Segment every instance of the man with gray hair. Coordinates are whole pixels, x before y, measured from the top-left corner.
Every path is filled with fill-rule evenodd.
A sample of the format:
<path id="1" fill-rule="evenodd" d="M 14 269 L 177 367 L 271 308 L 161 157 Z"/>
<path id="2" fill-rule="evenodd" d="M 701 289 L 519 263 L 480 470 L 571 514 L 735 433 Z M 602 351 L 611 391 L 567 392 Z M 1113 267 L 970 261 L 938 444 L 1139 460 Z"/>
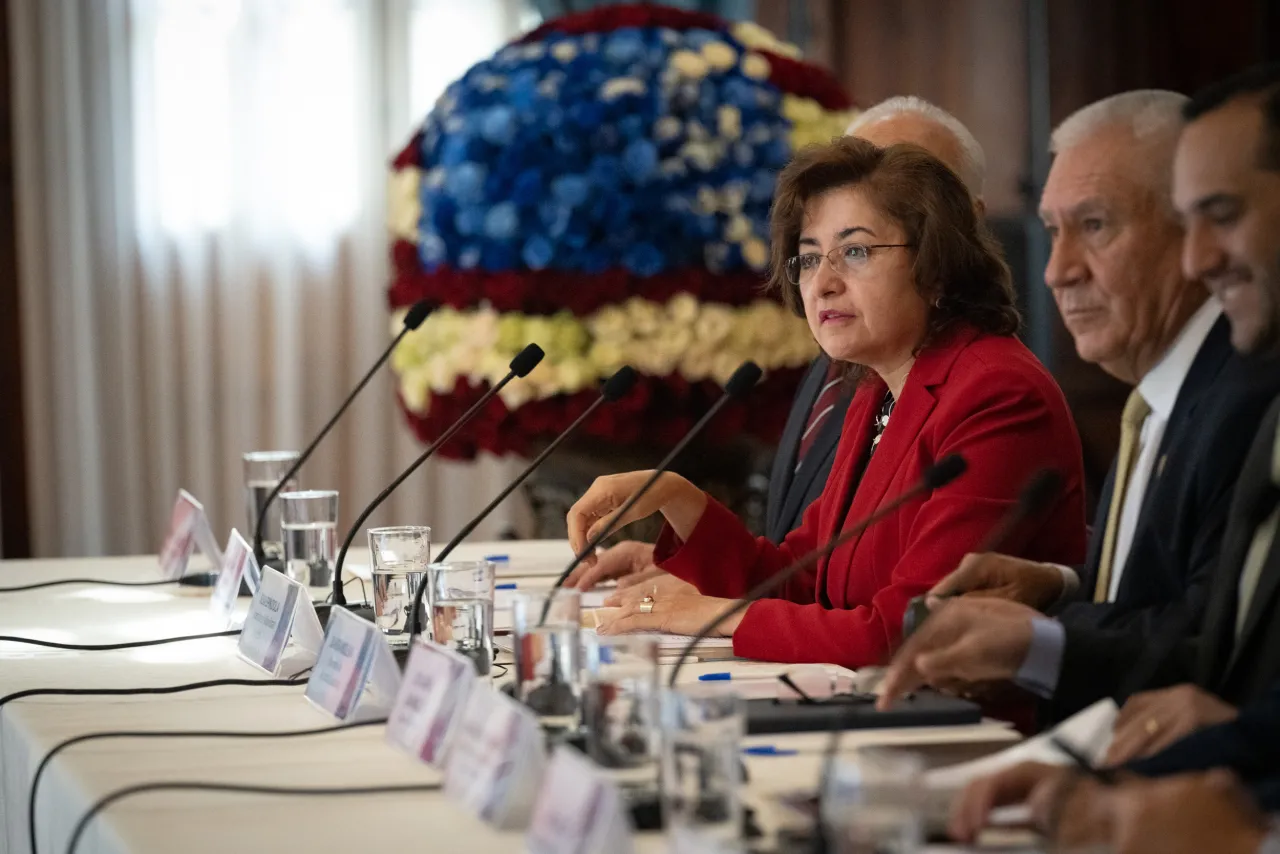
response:
<path id="1" fill-rule="evenodd" d="M 901 654 L 923 662 L 930 679 L 954 682 L 1008 677 L 1052 702 L 1051 715 L 1059 718 L 1106 694 L 1116 681 L 1074 663 L 1080 639 L 1102 629 L 1123 629 L 1148 637 L 1187 630 L 1203 611 L 1234 488 L 1252 437 L 1280 386 L 1280 376 L 1259 374 L 1231 347 L 1231 328 L 1218 300 L 1181 269 L 1183 229 L 1172 203 L 1172 166 L 1187 98 L 1175 93 L 1149 90 L 1121 94 L 1088 106 L 1064 121 L 1052 137 L 1053 162 L 1039 207 L 1053 245 L 1045 276 L 1080 356 L 1134 387 L 1123 411 L 1119 454 L 1103 490 L 1085 565 L 1080 571 L 993 554 L 970 555 L 929 593 L 934 603 L 964 593 L 985 597 L 952 603 L 925 625 L 932 636 L 952 623 L 946 651 L 920 653 L 916 637 Z M 1210 698 L 1196 698 L 1199 706 L 1187 702 L 1187 716 L 1205 722 L 1221 711 Z M 1055 614 L 1056 620 L 1036 615 L 1032 608 Z M 1030 609 L 989 598 L 1013 599 Z M 912 665 L 899 661 L 896 673 Z"/>

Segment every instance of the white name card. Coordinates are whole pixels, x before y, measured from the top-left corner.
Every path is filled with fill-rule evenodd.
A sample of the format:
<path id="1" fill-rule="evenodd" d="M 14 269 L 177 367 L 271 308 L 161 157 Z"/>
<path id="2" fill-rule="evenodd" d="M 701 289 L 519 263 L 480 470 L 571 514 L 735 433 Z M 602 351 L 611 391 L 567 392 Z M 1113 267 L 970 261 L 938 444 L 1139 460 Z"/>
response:
<path id="1" fill-rule="evenodd" d="M 446 761 L 460 715 L 477 680 L 473 662 L 454 651 L 433 642 L 420 639 L 410 651 L 400 688 L 388 720 L 386 739 L 393 747 L 433 767 L 441 767 Z"/>
<path id="2" fill-rule="evenodd" d="M 533 814 L 530 829 L 526 836 L 526 851 L 530 854 L 592 854 L 603 851 L 630 854 L 633 850 L 630 821 L 624 810 L 622 796 L 615 783 L 576 749 L 561 744 L 552 755 Z"/>
<path id="3" fill-rule="evenodd" d="M 229 536 L 216 584 L 210 599 L 210 609 L 216 618 L 220 618 L 229 629 L 234 627 L 234 612 L 237 604 L 242 577 L 251 591 L 256 592 L 260 579 L 258 566 L 251 547 L 238 530 L 233 528 Z"/>
<path id="4" fill-rule="evenodd" d="M 171 513 L 170 523 L 160 551 L 159 560 L 163 577 L 173 580 L 182 579 L 193 551 L 198 546 L 215 568 L 221 566 L 223 558 L 202 504 L 186 491 L 180 489 Z"/>
<path id="5" fill-rule="evenodd" d="M 311 602 L 309 592 L 299 583 L 268 567 L 263 569 L 260 584 L 251 604 L 238 643 L 239 656 L 253 665 L 273 675 L 277 673 L 285 648 L 292 641 L 303 654 L 299 663 L 303 666 L 314 664 L 323 643 L 324 632 Z"/>
<path id="6" fill-rule="evenodd" d="M 306 688 L 305 695 L 316 706 L 341 721 L 384 715 L 399 691 L 401 680 L 399 669 L 383 634 L 374 623 L 360 618 L 345 609 L 335 607 L 331 611 L 320 654 Z"/>
<path id="7" fill-rule="evenodd" d="M 471 691 L 449 754 L 445 771 L 445 792 L 482 820 L 502 830 L 522 830 L 527 828 L 546 764 L 542 733 L 536 718 L 529 709 L 486 685 L 478 684 Z"/>

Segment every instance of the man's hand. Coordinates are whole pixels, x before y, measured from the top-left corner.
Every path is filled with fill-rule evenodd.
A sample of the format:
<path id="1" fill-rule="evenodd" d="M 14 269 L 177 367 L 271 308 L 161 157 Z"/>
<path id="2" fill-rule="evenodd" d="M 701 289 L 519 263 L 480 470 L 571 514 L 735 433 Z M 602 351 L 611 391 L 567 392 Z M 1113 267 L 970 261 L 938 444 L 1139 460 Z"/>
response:
<path id="1" fill-rule="evenodd" d="M 1170 688 L 1136 694 L 1128 700 L 1118 714 L 1114 729 L 1114 737 L 1106 758 L 1107 764 L 1116 765 L 1152 755 L 1199 729 L 1235 719 L 1238 713 L 1236 708 L 1193 685 L 1184 684 Z"/>
<path id="2" fill-rule="evenodd" d="M 1040 614 L 1027 606 L 999 599 L 975 597 L 942 602 L 903 645 L 887 669 L 877 706 L 885 711 L 901 696 L 925 684 L 939 685 L 970 684 L 1011 679 L 1025 660 L 1033 635 L 1031 621 Z"/>
<path id="3" fill-rule="evenodd" d="M 624 541 L 598 554 L 593 562 L 584 561 L 578 565 L 565 583 L 567 587 L 575 587 L 581 590 L 589 590 L 608 580 L 617 579 L 621 588 L 666 574 L 653 563 L 654 545 L 635 541 Z"/>
<path id="4" fill-rule="evenodd" d="M 1024 762 L 970 782 L 953 801 L 948 824 L 948 832 L 955 840 L 971 844 L 986 826 L 990 812 L 997 807 L 1025 803 L 1040 785 L 1070 773 L 1070 768 L 1034 762 Z"/>
<path id="5" fill-rule="evenodd" d="M 1119 854 L 1144 854 L 1149 851 L 1168 854 L 1198 854 L 1211 851 L 1217 854 L 1256 854 L 1268 832 L 1267 821 L 1254 804 L 1249 794 L 1230 771 L 1220 769 L 1207 772 L 1164 778 L 1125 785 L 1111 795 L 1109 806 L 1112 828 L 1112 849 Z"/>
<path id="6" fill-rule="evenodd" d="M 971 553 L 964 557 L 957 568 L 935 585 L 926 595 L 940 599 L 955 596 L 968 595 L 1000 598 L 1021 603 L 1042 611 L 1054 604 L 1064 593 L 1063 573 L 1055 566 L 994 553 Z"/>

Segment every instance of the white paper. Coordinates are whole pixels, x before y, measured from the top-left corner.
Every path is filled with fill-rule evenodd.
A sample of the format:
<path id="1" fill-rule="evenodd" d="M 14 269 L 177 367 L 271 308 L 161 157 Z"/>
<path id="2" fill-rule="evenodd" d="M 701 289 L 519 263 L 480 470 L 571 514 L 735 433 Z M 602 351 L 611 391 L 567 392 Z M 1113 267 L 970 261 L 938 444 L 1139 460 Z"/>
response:
<path id="1" fill-rule="evenodd" d="M 238 651 L 242 659 L 275 676 L 294 629 L 299 600 L 310 601 L 308 592 L 299 584 L 273 569 L 265 568 L 260 586 L 252 601 L 238 641 Z"/>
<path id="2" fill-rule="evenodd" d="M 574 748 L 562 745 L 556 749 L 549 763 L 526 837 L 526 851 L 530 854 L 593 854 L 604 851 L 627 854 L 633 851 L 630 823 L 623 806 L 623 800 L 615 783 Z"/>
<path id="3" fill-rule="evenodd" d="M 305 692 L 305 697 L 319 708 L 342 722 L 381 715 L 388 709 L 399 688 L 400 674 L 384 635 L 373 622 L 359 618 L 345 609 L 333 608 L 321 649 Z"/>
<path id="4" fill-rule="evenodd" d="M 999 752 L 973 761 L 929 771 L 925 775 L 926 787 L 936 790 L 958 790 L 974 780 L 1026 761 L 1032 761 L 1058 765 L 1070 764 L 1072 760 L 1050 742 L 1055 736 L 1066 741 L 1078 749 L 1094 762 L 1101 761 L 1109 747 L 1118 710 L 1114 700 L 1104 698 L 1059 724 L 1051 730 Z"/>
<path id="5" fill-rule="evenodd" d="M 459 717 L 477 680 L 473 663 L 456 652 L 433 642 L 419 639 L 410 652 L 400 688 L 388 720 L 386 739 L 394 747 L 414 758 L 434 767 L 442 767 L 447 760 L 453 736 L 458 728 Z"/>
<path id="6" fill-rule="evenodd" d="M 159 561 L 163 578 L 176 580 L 185 575 L 190 556 L 198 545 L 215 567 L 221 566 L 221 554 L 213 537 L 202 504 L 184 489 L 180 489 L 172 509 L 169 525 L 159 555 Z"/>
<path id="7" fill-rule="evenodd" d="M 478 684 L 470 693 L 445 770 L 445 792 L 482 820 L 502 830 L 522 830 L 527 827 L 546 764 L 542 733 L 536 718 L 529 709 L 486 685 Z"/>

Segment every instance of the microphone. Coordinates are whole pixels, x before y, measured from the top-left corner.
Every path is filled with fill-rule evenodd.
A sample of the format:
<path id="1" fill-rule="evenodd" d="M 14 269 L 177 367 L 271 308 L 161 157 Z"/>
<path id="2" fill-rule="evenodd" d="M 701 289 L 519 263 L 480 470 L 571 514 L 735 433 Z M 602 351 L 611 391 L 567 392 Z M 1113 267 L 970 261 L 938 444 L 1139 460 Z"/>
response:
<path id="1" fill-rule="evenodd" d="M 538 345 L 530 343 L 511 360 L 508 373 L 498 383 L 487 390 L 480 399 L 457 419 L 413 462 L 364 509 L 349 530 L 337 557 L 334 570 L 332 599 L 335 607 L 347 607 L 342 581 L 342 570 L 348 550 L 366 520 L 379 505 L 444 444 L 472 419 L 514 378 L 527 376 L 544 357 L 544 352 Z M 349 609 L 372 621 L 372 607 L 367 603 L 364 607 Z"/>
<path id="2" fill-rule="evenodd" d="M 522 483 L 591 415 L 604 403 L 617 401 L 629 393 L 637 378 L 637 372 L 630 366 L 623 366 L 605 382 L 599 397 L 543 450 L 533 461 L 449 542 L 435 559 L 435 563 L 442 563 L 461 542 L 508 496 Z M 420 615 L 427 583 L 425 578 L 416 591 L 409 619 L 410 648 L 421 630 Z"/>
<path id="3" fill-rule="evenodd" d="M 784 583 L 800 571 L 810 567 L 842 545 L 865 531 L 909 502 L 926 493 L 943 487 L 962 475 L 967 470 L 967 461 L 960 454 L 951 454 L 929 467 L 917 483 L 838 536 L 760 582 L 698 630 L 681 652 L 670 674 L 668 687 L 674 687 L 681 668 L 699 641 L 703 639 L 724 620 L 740 612 Z"/>
<path id="4" fill-rule="evenodd" d="M 1025 483 L 1016 503 L 987 535 L 977 549 L 977 553 L 999 552 L 1015 532 L 1030 519 L 1038 517 L 1047 510 L 1050 504 L 1060 491 L 1063 483 L 1062 475 L 1056 470 L 1046 468 L 1038 471 Z M 903 627 L 904 640 L 917 630 L 929 613 L 925 594 L 911 598 L 904 616 Z"/>
<path id="5" fill-rule="evenodd" d="M 978 549 L 979 553 L 1000 551 L 1012 536 L 1027 520 L 1040 516 L 1062 489 L 1063 477 L 1056 469 L 1044 468 L 1032 475 L 1021 491 L 1015 505 L 1006 512 L 983 540 Z M 823 854 L 830 849 L 821 812 L 821 803 L 829 786 L 843 731 L 836 716 L 833 720 L 833 726 L 824 752 L 818 789 L 819 814 L 816 820 L 813 850 L 814 854 Z M 904 638 L 918 628 L 928 614 L 924 595 L 912 598 L 904 615 Z"/>
<path id="6" fill-rule="evenodd" d="M 614 513 L 610 522 L 578 552 L 552 585 L 552 592 L 561 588 L 573 571 L 588 556 L 592 554 L 602 541 L 612 533 L 621 519 L 657 481 L 675 459 L 729 401 L 744 396 L 760 379 L 762 371 L 754 362 L 745 361 L 734 373 L 725 385 L 721 396 L 657 465 L 651 475 L 631 497 Z M 551 602 L 548 597 L 542 617 L 543 622 Z"/>
<path id="7" fill-rule="evenodd" d="M 289 470 L 282 476 L 260 508 L 253 533 L 253 548 L 256 559 L 260 566 L 265 565 L 265 556 L 262 545 L 263 529 L 268 509 L 288 482 L 292 479 L 312 454 L 322 439 L 329 433 L 357 396 L 390 357 L 396 347 L 408 333 L 419 328 L 431 311 L 431 304 L 424 300 L 413 305 L 405 315 L 402 328 L 369 370 L 350 393 L 330 420 L 325 424 Z"/>

